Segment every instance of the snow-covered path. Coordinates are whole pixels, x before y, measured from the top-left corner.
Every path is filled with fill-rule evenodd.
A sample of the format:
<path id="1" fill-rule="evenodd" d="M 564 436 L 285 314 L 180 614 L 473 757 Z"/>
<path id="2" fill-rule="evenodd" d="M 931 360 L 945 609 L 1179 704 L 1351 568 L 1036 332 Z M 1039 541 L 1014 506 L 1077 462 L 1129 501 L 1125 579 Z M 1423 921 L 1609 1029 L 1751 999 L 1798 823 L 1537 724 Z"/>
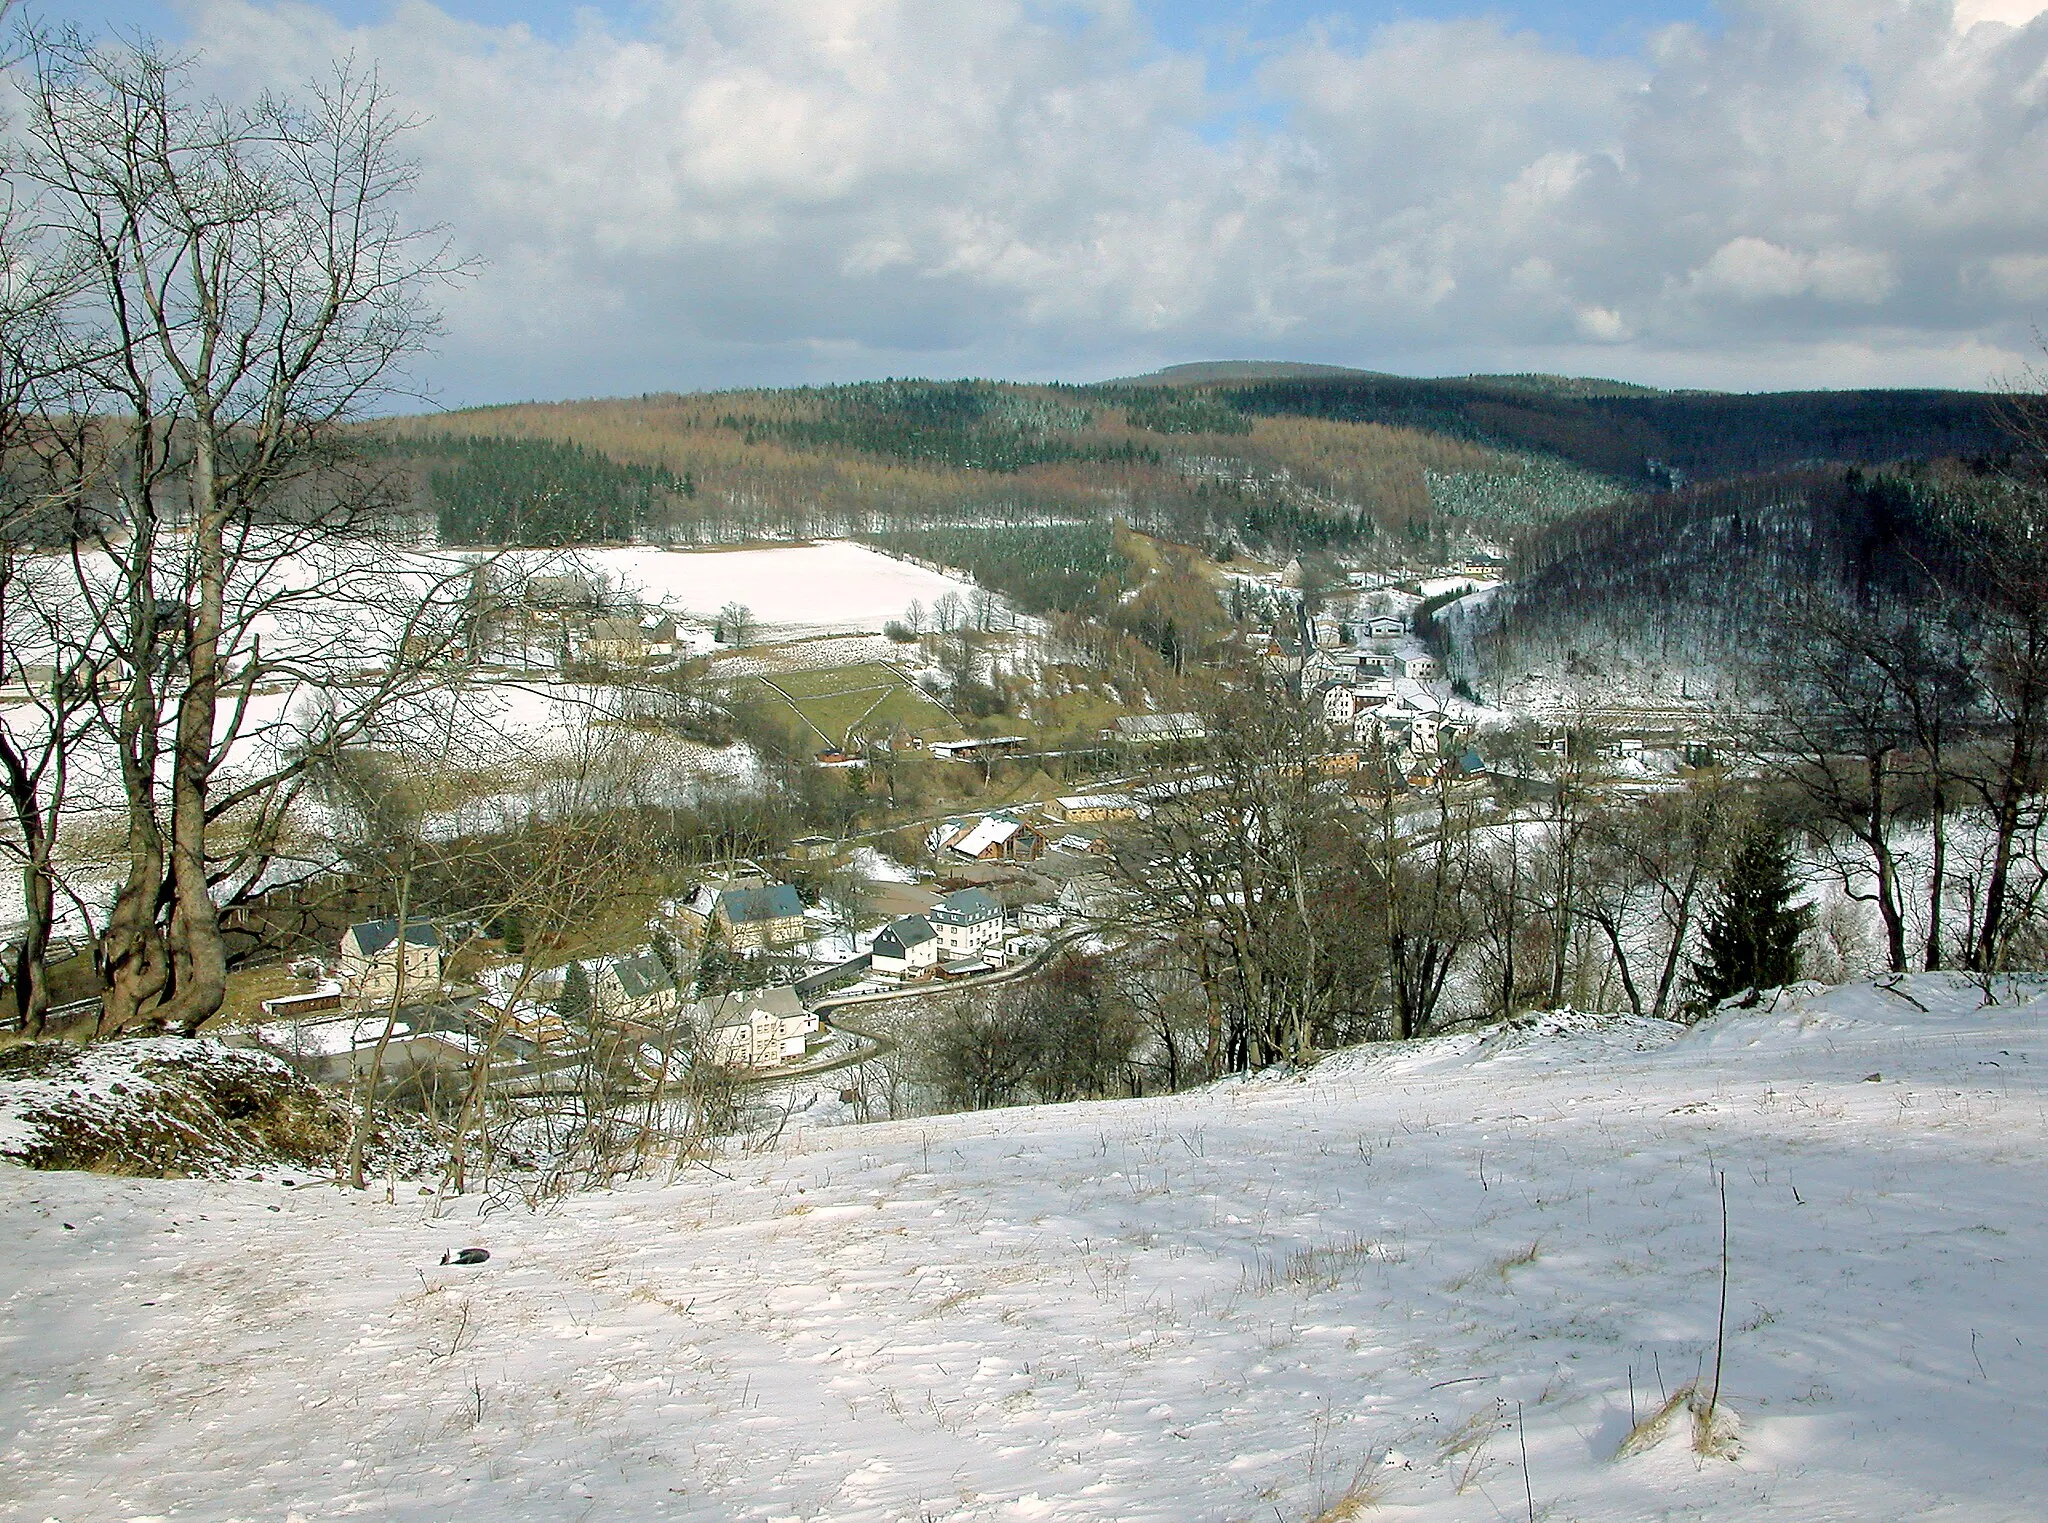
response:
<path id="1" fill-rule="evenodd" d="M 1924 977 L 1905 987 L 1932 1012 L 1865 985 L 1814 996 L 1787 1014 L 1726 1016 L 1699 1030 L 1561 1016 L 1500 1035 L 1340 1054 L 1303 1078 L 1258 1078 L 1183 1097 L 788 1133 L 779 1148 L 657 1186 L 573 1199 L 551 1214 L 432 1224 L 418 1205 L 266 1183 L 132 1181 L 1 1169 L 0 1519 L 386 1519 L 1313 1519 L 1361 1480 L 1387 1517 L 1525 1518 L 1524 1470 L 1539 1518 L 1597 1520 L 1698 1517 L 2023 1519 L 2048 1515 L 2048 1297 L 2046 1002 L 1980 1009 L 1968 984 Z M 1698 1458 L 1680 1432 L 1646 1455 L 1614 1459 L 1631 1417 L 1713 1364 L 1723 1171 L 1733 1230 L 1724 1395 L 1743 1425 L 1738 1459 Z M 493 1251 L 480 1269 L 436 1268 L 441 1249 L 473 1241 Z"/>

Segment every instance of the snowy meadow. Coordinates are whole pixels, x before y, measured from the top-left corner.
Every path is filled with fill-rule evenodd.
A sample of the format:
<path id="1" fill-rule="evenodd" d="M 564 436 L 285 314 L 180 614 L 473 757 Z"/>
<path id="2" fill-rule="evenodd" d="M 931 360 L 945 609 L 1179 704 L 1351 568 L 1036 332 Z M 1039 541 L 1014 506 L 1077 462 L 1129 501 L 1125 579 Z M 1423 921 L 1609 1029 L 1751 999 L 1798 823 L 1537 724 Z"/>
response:
<path id="1" fill-rule="evenodd" d="M 2034 1519 L 2048 1509 L 2038 1352 L 2048 1338 L 2042 1021 L 2048 1002 L 2025 991 L 1991 1007 L 1967 980 L 1923 974 L 1889 987 L 1803 988 L 1691 1029 L 1612 1016 L 1540 1015 L 1492 1032 L 1338 1053 L 1307 1072 L 1262 1074 L 1174 1097 L 839 1127 L 829 1091 L 773 1143 L 660 1183 L 569 1199 L 551 1212 L 432 1217 L 410 1181 L 355 1197 L 300 1178 L 160 1182 L 0 1169 L 7 1233 L 1 1518 L 617 1518 L 862 1520 L 1504 1518 Z M 1647 1422 L 1681 1388 L 1711 1380 L 1720 1347 L 1722 1438 L 1702 1454 L 1688 1422 Z M 440 1267 L 444 1250 L 476 1244 L 493 1256 L 477 1268 Z M 1729 1218 L 1722 1316 L 1722 1184 Z"/>

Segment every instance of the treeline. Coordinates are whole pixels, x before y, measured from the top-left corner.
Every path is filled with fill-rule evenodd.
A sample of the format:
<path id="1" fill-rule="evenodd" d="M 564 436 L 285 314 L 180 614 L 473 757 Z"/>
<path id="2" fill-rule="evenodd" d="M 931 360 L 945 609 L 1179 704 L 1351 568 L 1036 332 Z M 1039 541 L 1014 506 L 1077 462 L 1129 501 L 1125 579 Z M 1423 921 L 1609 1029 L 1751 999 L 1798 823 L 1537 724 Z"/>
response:
<path id="1" fill-rule="evenodd" d="M 1114 528 L 1107 520 L 1098 522 L 938 527 L 871 534 L 866 541 L 888 552 L 968 572 L 977 584 L 1000 591 L 1015 605 L 1033 614 L 1096 611 L 1114 599 L 1130 579 L 1131 564 L 1117 545 Z"/>
<path id="2" fill-rule="evenodd" d="M 912 462 L 931 462 L 981 472 L 1008 473 L 1055 462 L 1158 463 L 1158 451 L 1133 441 L 1081 436 L 1096 421 L 1092 410 L 981 382 L 887 381 L 799 391 L 791 401 L 813 403 L 810 414 L 761 411 L 723 414 L 721 424 L 753 441 L 764 436 L 803 446 L 836 446 Z"/>
<path id="3" fill-rule="evenodd" d="M 1751 841 L 1773 849 L 1787 839 L 1787 820 L 1763 791 L 1705 771 L 1663 794 L 1610 784 L 1601 772 L 1597 736 L 1576 733 L 1560 757 L 1531 729 L 1490 738 L 1492 760 L 1529 780 L 1513 822 L 1475 785 L 1451 780 L 1421 800 L 1321 766 L 1339 738 L 1277 684 L 1246 672 L 1228 689 L 1191 699 L 1206 719 L 1206 738 L 1192 748 L 1195 779 L 1184 792 L 1157 800 L 1150 816 L 1119 828 L 1104 914 L 1149 948 L 1153 967 L 1176 972 L 1204 1029 L 1183 1065 L 1200 1077 L 1310 1059 L 1316 1051 L 1363 1041 L 1421 1037 L 1460 1021 L 1510 1018 L 1528 1009 L 1622 1009 L 1657 1018 L 1688 1014 L 1762 974 L 1711 956 L 1713 928 L 1725 924 L 1732 859 Z M 1790 912 L 1775 888 L 1770 908 Z"/>
<path id="4" fill-rule="evenodd" d="M 1595 471 L 1645 486 L 1672 486 L 1688 479 L 1724 477 L 1821 461 L 1874 464 L 1907 458 L 2004 452 L 2010 446 L 2002 421 L 2004 398 L 1967 392 L 1881 390 L 1734 395 L 1682 392 L 1640 394 L 1601 388 L 1580 391 L 1534 378 L 1418 379 L 1377 377 L 1281 380 L 1215 389 L 1222 401 L 1246 414 L 1378 423 L 1437 431 L 1505 447 L 1549 452 Z"/>
<path id="5" fill-rule="evenodd" d="M 621 463 L 573 442 L 446 435 L 437 438 L 392 440 L 387 449 L 426 460 L 425 489 L 443 543 L 548 546 L 636 538 L 669 521 L 676 503 L 696 496 L 694 476 L 655 466 Z"/>
<path id="6" fill-rule="evenodd" d="M 1207 391 L 1166 387 L 1132 389 L 1111 394 L 1124 403 L 1130 426 L 1166 435 L 1243 435 L 1252 432 L 1251 420 L 1219 396 Z"/>

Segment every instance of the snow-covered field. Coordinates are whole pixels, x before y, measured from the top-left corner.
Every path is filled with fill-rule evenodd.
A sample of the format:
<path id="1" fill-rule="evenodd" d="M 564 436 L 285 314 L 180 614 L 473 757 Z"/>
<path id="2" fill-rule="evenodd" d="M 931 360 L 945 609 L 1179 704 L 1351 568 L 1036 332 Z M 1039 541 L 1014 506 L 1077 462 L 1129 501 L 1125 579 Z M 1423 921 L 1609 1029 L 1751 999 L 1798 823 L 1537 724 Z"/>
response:
<path id="1" fill-rule="evenodd" d="M 926 610 L 949 591 L 965 600 L 972 585 L 844 540 L 799 546 L 745 550 L 683 552 L 642 547 L 578 549 L 576 558 L 621 579 L 649 601 L 707 618 L 732 601 L 748 606 L 760 626 L 757 638 L 787 638 L 828 633 L 877 632 L 887 620 L 901 619 L 909 603 L 919 601 Z"/>
<path id="2" fill-rule="evenodd" d="M 2048 1516 L 2048 1402 L 2039 1373 L 2048 1335 L 2046 1000 L 1984 1008 L 1967 982 L 1928 977 L 1806 995 L 1776 1013 L 1731 1013 L 1689 1033 L 1651 1022 L 1549 1016 L 1504 1033 L 1338 1055 L 1304 1076 L 1262 1076 L 1185 1097 L 784 1132 L 778 1146 L 661 1184 L 572 1199 L 551 1214 L 430 1222 L 419 1200 L 267 1182 L 163 1182 L 2 1170 L 0 1518 L 323 1519 L 1296 1520 L 1380 1515 L 1434 1520 L 1719 1518 L 2020 1520 Z M 1648 1452 L 1616 1458 L 1631 1421 L 1714 1365 L 1724 1175 L 1730 1232 L 1724 1400 L 1741 1424 L 1735 1458 L 1696 1455 L 1683 1427 Z M 437 1268 L 442 1250 L 477 1243 L 493 1254 L 477 1269 Z M 1350 1491 L 1378 1509 L 1328 1512 Z"/>

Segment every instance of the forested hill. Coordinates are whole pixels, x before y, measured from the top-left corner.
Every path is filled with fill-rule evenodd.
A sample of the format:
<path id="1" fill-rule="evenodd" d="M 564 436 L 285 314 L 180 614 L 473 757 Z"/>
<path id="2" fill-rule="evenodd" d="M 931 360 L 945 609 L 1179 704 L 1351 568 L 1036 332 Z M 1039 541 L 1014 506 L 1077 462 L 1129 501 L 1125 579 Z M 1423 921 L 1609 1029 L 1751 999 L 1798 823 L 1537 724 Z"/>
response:
<path id="1" fill-rule="evenodd" d="M 1655 488 L 1820 462 L 1875 464 L 1909 458 L 1994 454 L 2010 447 L 2001 419 L 2002 399 L 1992 394 L 1927 390 L 1872 390 L 1741 394 L 1651 391 L 1618 383 L 1552 377 L 1479 377 L 1439 380 L 1362 376 L 1334 378 L 1285 378 L 1203 388 L 1237 412 L 1258 417 L 1301 417 L 1383 424 L 1443 432 L 1504 447 L 1547 452 L 1630 484 Z"/>
<path id="2" fill-rule="evenodd" d="M 1324 551 L 1367 563 L 1449 558 L 1622 494 L 1625 484 L 1546 452 L 1491 444 L 1465 434 L 1336 419 L 1247 415 L 1217 392 L 1156 385 L 1048 386 L 897 380 L 850 385 L 508 406 L 391 420 L 379 426 L 444 537 L 469 542 L 497 537 L 548 543 L 586 525 L 602 525 L 605 537 L 710 544 L 824 535 L 912 534 L 979 526 L 1125 523 L 1227 559 L 1245 552 L 1278 560 Z"/>
<path id="3" fill-rule="evenodd" d="M 1927 595 L 1927 570 L 1945 563 L 1958 505 L 1995 475 L 1950 463 L 1872 471 L 1834 466 L 1762 473 L 1619 501 L 1525 535 L 1514 555 L 1508 589 L 1453 634 L 1458 673 L 1493 698 L 1534 673 L 1559 674 L 1570 682 L 1665 699 L 1704 696 L 1722 676 L 1756 656 L 1773 619 L 1804 595 L 1817 594 L 1860 605 L 1914 600 Z"/>
<path id="4" fill-rule="evenodd" d="M 1535 375 L 1429 380 L 1231 361 L 1091 387 L 919 380 L 483 408 L 378 425 L 444 542 L 546 544 L 599 539 L 706 545 L 837 535 L 865 536 L 899 552 L 955 564 L 978 533 L 977 573 L 1028 608 L 1068 608 L 1123 586 L 1112 522 L 1227 560 L 1327 557 L 1355 567 L 1417 568 L 1540 542 L 1548 526 L 1675 486 L 1693 487 L 1791 468 L 1839 473 L 1847 464 L 1993 455 L 2007 448 L 1997 397 L 1953 392 L 1825 392 L 1760 395 L 1660 392 L 1609 380 Z"/>

